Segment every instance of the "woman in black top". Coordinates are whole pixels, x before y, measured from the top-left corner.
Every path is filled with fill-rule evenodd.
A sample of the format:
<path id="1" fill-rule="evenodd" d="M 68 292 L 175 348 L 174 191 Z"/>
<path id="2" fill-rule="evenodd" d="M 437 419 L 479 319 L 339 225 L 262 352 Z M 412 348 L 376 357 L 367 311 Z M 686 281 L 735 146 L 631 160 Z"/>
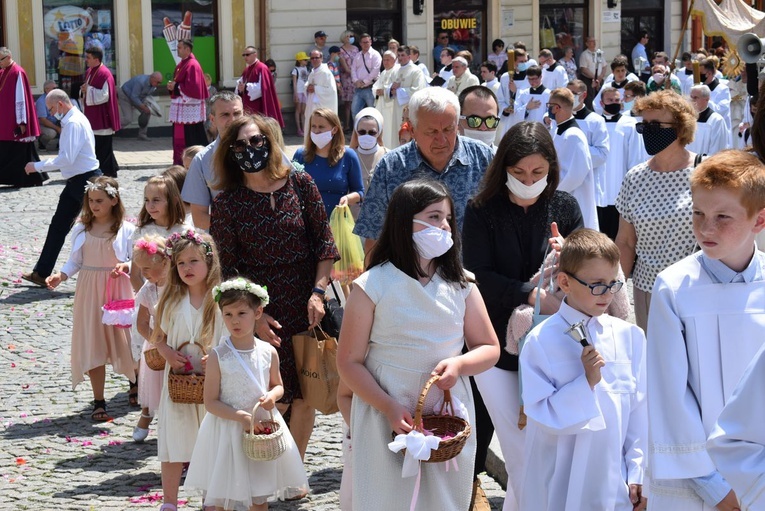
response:
<path id="1" fill-rule="evenodd" d="M 474 378 L 491 420 L 482 416 L 476 405 L 478 447 L 476 463 L 483 457 L 495 427 L 506 462 L 508 485 L 505 509 L 516 508 L 510 503 L 518 495 L 521 482 L 524 435 L 517 427 L 519 414 L 518 357 L 505 352 L 507 323 L 513 310 L 521 304 L 534 304 L 537 288 L 528 281 L 541 266 L 547 244 L 560 236 L 564 237 L 583 226 L 582 214 L 575 198 L 567 193 L 556 190 L 559 180 L 559 166 L 551 135 L 541 123 L 523 121 L 509 129 L 502 139 L 496 154 L 484 177 L 480 190 L 466 208 L 463 230 L 463 260 L 465 268 L 475 273 L 476 280 L 502 348 L 500 359 L 495 367 Z M 561 301 L 541 290 L 541 314 L 554 314 Z"/>

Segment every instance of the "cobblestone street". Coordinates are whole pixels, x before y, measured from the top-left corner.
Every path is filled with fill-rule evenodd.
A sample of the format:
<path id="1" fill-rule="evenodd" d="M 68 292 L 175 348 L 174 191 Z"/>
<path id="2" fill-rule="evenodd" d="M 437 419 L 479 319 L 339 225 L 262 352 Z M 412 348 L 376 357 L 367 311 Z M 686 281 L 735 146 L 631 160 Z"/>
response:
<path id="1" fill-rule="evenodd" d="M 157 509 L 161 502 L 161 490 L 154 429 L 144 444 L 135 444 L 130 435 L 140 412 L 128 407 L 128 381 L 107 371 L 106 397 L 113 423 L 93 424 L 90 419 L 92 393 L 87 381 L 72 392 L 69 367 L 71 313 L 76 279 L 65 283 L 53 292 L 29 285 L 20 279 L 21 273 L 32 269 L 43 243 L 46 231 L 63 184 L 59 173 L 54 173 L 51 180 L 42 188 L 14 190 L 0 188 L 0 352 L 0 509 L 92 510 Z M 301 502 L 272 504 L 270 509 L 329 510 L 339 509 L 337 498 L 342 469 L 340 430 L 341 415 L 317 416 L 316 426 L 306 457 L 311 493 Z M 149 150 L 133 167 L 120 171 L 120 181 L 129 217 L 136 217 L 141 203 L 144 182 L 161 168 L 169 151 L 165 151 L 154 161 Z M 484 476 L 484 486 L 494 509 L 501 509 L 504 492 L 494 480 Z M 182 492 L 180 496 L 188 502 L 179 509 L 201 509 L 201 497 Z M 69 250 L 68 242 L 60 256 L 58 267 L 66 260 Z M 169 147 L 169 138 L 156 146 Z M 355 477 L 375 477 L 371 473 Z"/>

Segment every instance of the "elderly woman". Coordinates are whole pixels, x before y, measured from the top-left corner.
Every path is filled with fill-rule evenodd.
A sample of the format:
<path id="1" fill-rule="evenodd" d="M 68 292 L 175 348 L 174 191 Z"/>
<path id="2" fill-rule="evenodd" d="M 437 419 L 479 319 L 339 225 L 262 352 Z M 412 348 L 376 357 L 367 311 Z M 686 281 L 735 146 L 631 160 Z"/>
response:
<path id="1" fill-rule="evenodd" d="M 567 74 L 568 81 L 574 81 L 577 77 L 576 75 L 578 68 L 576 61 L 574 52 L 574 48 L 570 46 L 566 46 L 563 51 L 563 59 L 562 57 L 561 62 Z"/>
<path id="2" fill-rule="evenodd" d="M 494 367 L 474 378 L 492 421 L 483 422 L 477 409 L 478 448 L 476 462 L 477 466 L 485 460 L 493 422 L 505 458 L 508 477 L 508 491 L 504 509 L 517 509 L 523 466 L 523 432 L 518 429 L 519 399 L 518 358 L 505 350 L 508 321 L 514 309 L 523 304 L 534 304 L 537 292 L 536 286 L 528 281 L 541 266 L 546 249 L 559 236 L 566 236 L 583 225 L 582 215 L 576 199 L 566 192 L 556 191 L 559 181 L 559 165 L 551 135 L 540 122 L 522 122 L 509 129 L 500 142 L 496 155 L 489 166 L 477 194 L 466 208 L 463 229 L 463 258 L 465 268 L 475 273 L 479 290 L 484 297 L 490 318 L 502 348 L 500 359 Z M 541 314 L 552 314 L 558 310 L 561 300 L 541 289 Z"/>
<path id="3" fill-rule="evenodd" d="M 382 57 L 382 61 L 384 69 L 380 74 L 378 79 L 372 87 L 373 93 L 375 96 L 375 107 L 382 115 L 385 124 L 389 128 L 384 132 L 383 139 L 383 145 L 387 148 L 392 149 L 399 146 L 397 134 L 398 124 L 395 119 L 395 106 L 396 102 L 395 98 L 391 96 L 390 89 L 396 76 L 399 66 L 396 62 L 396 54 L 390 51 L 386 51 Z"/>
<path id="4" fill-rule="evenodd" d="M 388 150 L 383 144 L 385 123 L 383 117 L 379 111 L 374 108 L 368 107 L 363 109 L 356 115 L 354 129 L 349 147 L 356 151 L 361 165 L 363 183 L 365 193 L 368 188 L 376 165 Z"/>
<path id="5" fill-rule="evenodd" d="M 651 156 L 649 160 L 631 169 L 625 177 L 615 205 L 620 215 L 618 233 L 615 241 L 621 252 L 621 266 L 625 276 L 632 275 L 636 324 L 646 330 L 652 290 L 657 275 L 664 269 L 694 252 L 696 248 L 696 241 L 692 232 L 692 206 L 689 175 L 701 158 L 685 148 L 693 140 L 696 127 L 696 112 L 686 99 L 671 91 L 659 91 L 637 100 L 633 112 L 644 119 L 635 126 L 643 138 L 646 152 Z"/>
<path id="6" fill-rule="evenodd" d="M 669 68 L 661 64 L 657 64 L 652 67 L 652 74 L 647 83 L 647 90 L 648 94 L 664 90 L 672 90 L 678 94 L 682 94 L 682 87 L 678 78 L 670 72 Z"/>
<path id="7" fill-rule="evenodd" d="M 304 166 L 306 171 L 312 176 L 320 192 L 328 218 L 335 206 L 361 204 L 364 194 L 360 163 L 355 151 L 345 146 L 345 139 L 339 117 L 331 109 L 321 108 L 314 111 L 309 120 L 310 130 L 304 140 L 304 146 L 296 151 L 293 160 Z"/>
<path id="8" fill-rule="evenodd" d="M 291 336 L 319 324 L 324 314 L 323 299 L 333 262 L 339 259 L 320 194 L 311 176 L 304 172 L 293 172 L 283 159 L 282 152 L 262 116 L 244 116 L 232 122 L 220 140 L 214 157 L 215 187 L 221 191 L 212 205 L 211 233 L 218 247 L 224 280 L 240 274 L 269 289 L 270 301 L 268 306 L 269 324 L 260 324 L 257 330 L 259 336 L 275 345 L 280 358 L 280 370 L 284 385 L 284 395 L 279 405 L 281 410 L 292 409 L 288 425 L 303 458 L 314 425 L 314 411 L 303 399 L 297 376 Z"/>
<path id="9" fill-rule="evenodd" d="M 344 30 L 340 36 L 340 68 L 340 73 L 341 85 L 339 89 L 339 97 L 342 114 L 343 125 L 347 130 L 350 129 L 351 123 L 352 104 L 354 93 L 354 88 L 351 73 L 352 63 L 356 55 L 360 53 L 359 49 L 354 45 L 355 39 L 354 33 L 349 30 Z"/>

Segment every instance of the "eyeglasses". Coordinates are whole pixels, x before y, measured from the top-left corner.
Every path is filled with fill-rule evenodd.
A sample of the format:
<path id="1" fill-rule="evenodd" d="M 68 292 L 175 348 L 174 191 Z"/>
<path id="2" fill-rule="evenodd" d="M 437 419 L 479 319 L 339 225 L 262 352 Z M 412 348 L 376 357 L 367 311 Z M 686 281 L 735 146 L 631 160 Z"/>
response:
<path id="1" fill-rule="evenodd" d="M 252 52 L 248 53 L 242 53 L 242 57 L 245 57 L 255 54 L 255 52 Z"/>
<path id="2" fill-rule="evenodd" d="M 674 123 L 670 123 L 655 121 L 651 121 L 649 122 L 640 122 L 636 123 L 636 131 L 640 134 L 647 133 L 651 134 L 656 133 L 662 128 L 662 125 L 670 127 L 674 127 Z"/>
<path id="3" fill-rule="evenodd" d="M 480 128 L 482 124 L 485 124 L 488 129 L 495 129 L 499 124 L 500 118 L 496 116 L 492 116 L 482 117 L 475 115 L 465 116 L 461 115 L 460 118 L 466 120 L 468 127 L 472 129 L 476 129 Z"/>
<path id="4" fill-rule="evenodd" d="M 374 137 L 378 137 L 379 132 L 375 130 L 368 130 L 360 129 L 362 130 L 357 130 L 357 134 L 360 136 L 369 135 Z"/>
<path id="5" fill-rule="evenodd" d="M 589 284 L 583 281 L 574 275 L 567 272 L 568 275 L 581 284 L 589 288 L 592 295 L 597 296 L 601 296 L 610 291 L 611 295 L 617 293 L 623 286 L 625 282 L 619 281 L 615 281 L 610 284 Z"/>
<path id="6" fill-rule="evenodd" d="M 247 139 L 239 139 L 229 146 L 236 153 L 243 153 L 248 146 L 252 147 L 257 150 L 263 148 L 267 143 L 267 139 L 265 135 L 261 134 L 257 134 Z"/>
<path id="7" fill-rule="evenodd" d="M 445 35 L 446 36 L 440 36 L 439 39 L 444 39 L 448 40 L 449 38 L 449 37 Z"/>

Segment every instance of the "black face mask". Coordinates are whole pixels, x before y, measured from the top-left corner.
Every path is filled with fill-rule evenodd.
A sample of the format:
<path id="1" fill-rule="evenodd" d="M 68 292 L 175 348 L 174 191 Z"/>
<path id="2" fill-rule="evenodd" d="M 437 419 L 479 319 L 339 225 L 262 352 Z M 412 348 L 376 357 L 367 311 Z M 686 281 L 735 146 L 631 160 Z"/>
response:
<path id="1" fill-rule="evenodd" d="M 708 75 L 704 73 L 700 74 L 700 81 L 701 83 L 705 83 L 707 80 Z"/>
<path id="2" fill-rule="evenodd" d="M 603 109 L 607 114 L 612 115 L 616 115 L 621 112 L 621 107 L 622 105 L 618 103 L 614 103 L 612 104 L 604 105 Z"/>
<path id="3" fill-rule="evenodd" d="M 270 153 L 268 147 L 268 141 L 259 149 L 255 149 L 250 146 L 246 147 L 245 151 L 240 153 L 234 152 L 231 153 L 232 160 L 236 163 L 241 170 L 246 173 L 256 173 L 262 171 L 267 165 Z"/>
<path id="4" fill-rule="evenodd" d="M 666 127 L 668 128 L 658 127 L 654 128 L 652 127 L 643 131 L 642 136 L 644 141 L 644 145 L 647 153 L 652 156 L 657 154 L 665 149 L 677 139 L 677 130 L 673 127 Z"/>

